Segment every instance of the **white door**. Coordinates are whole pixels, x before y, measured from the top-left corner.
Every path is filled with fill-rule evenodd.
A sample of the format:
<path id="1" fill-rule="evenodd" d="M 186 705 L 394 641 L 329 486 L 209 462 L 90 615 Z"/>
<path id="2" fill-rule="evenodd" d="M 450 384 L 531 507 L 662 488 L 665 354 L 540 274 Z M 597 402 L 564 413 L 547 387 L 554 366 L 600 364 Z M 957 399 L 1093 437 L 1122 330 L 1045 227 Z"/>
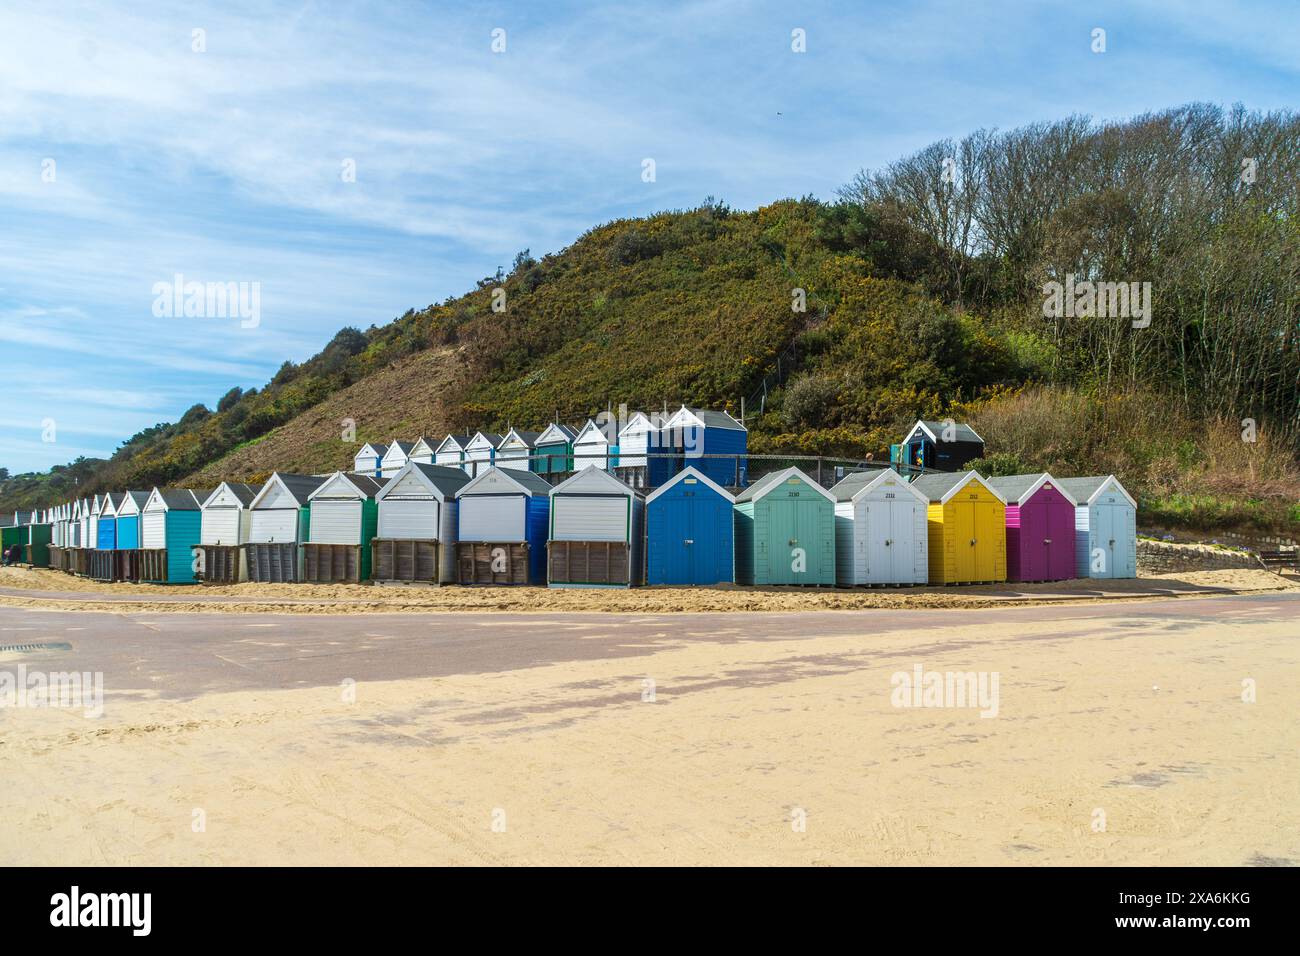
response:
<path id="1" fill-rule="evenodd" d="M 562 496 L 552 498 L 553 520 L 553 540 L 591 541 L 628 541 L 628 499 L 624 496 L 598 497 Z"/>
<path id="2" fill-rule="evenodd" d="M 240 509 L 235 507 L 212 507 L 203 511 L 201 518 L 201 539 L 203 544 L 210 545 L 232 546 L 240 543 L 239 538 Z"/>
<path id="3" fill-rule="evenodd" d="M 525 499 L 521 496 L 471 496 L 459 499 L 460 541 L 492 542 L 521 542 L 525 540 Z"/>
<path id="4" fill-rule="evenodd" d="M 299 513 L 298 509 L 260 509 L 253 511 L 250 526 L 250 541 L 264 543 L 296 543 Z"/>
<path id="5" fill-rule="evenodd" d="M 439 503 L 435 498 L 405 499 L 386 498 L 378 504 L 378 538 L 438 540 L 438 511 Z"/>
<path id="6" fill-rule="evenodd" d="M 357 499 L 334 500 L 330 499 L 316 499 L 311 505 L 309 532 L 310 543 L 350 545 L 360 544 L 361 501 Z"/>
<path id="7" fill-rule="evenodd" d="M 144 513 L 141 519 L 141 548 L 146 549 L 160 549 L 166 547 L 165 532 L 166 512 L 159 511 Z"/>

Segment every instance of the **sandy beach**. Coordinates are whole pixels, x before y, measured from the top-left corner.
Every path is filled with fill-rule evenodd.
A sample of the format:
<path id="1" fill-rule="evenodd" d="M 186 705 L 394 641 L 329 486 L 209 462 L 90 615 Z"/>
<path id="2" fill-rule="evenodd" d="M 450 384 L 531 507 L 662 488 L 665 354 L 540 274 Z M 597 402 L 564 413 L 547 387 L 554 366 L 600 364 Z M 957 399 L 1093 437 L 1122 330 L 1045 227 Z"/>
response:
<path id="1" fill-rule="evenodd" d="M 103 717 L 50 708 L 0 709 L 0 864 L 790 864 L 1273 865 L 1300 861 L 1300 734 L 1293 705 L 1300 693 L 1296 594 L 1262 592 L 1246 596 L 976 610 L 694 615 L 385 615 L 356 616 L 113 614 L 0 607 L 0 642 L 62 642 L 68 650 L 0 656 L 0 668 L 102 668 L 107 693 Z M 892 676 L 915 668 L 999 674 L 997 717 L 971 707 L 895 707 Z M 1242 700 L 1246 679 L 1257 682 L 1254 703 Z"/>

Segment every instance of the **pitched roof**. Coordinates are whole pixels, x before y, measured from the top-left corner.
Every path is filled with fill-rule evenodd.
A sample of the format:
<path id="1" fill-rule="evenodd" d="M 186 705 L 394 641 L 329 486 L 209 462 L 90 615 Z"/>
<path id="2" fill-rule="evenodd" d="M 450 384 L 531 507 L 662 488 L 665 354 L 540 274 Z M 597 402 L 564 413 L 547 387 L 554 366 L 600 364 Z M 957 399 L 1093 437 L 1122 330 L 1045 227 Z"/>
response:
<path id="1" fill-rule="evenodd" d="M 534 447 L 541 432 L 531 431 L 524 431 L 512 428 L 510 432 L 506 435 L 504 440 L 509 440 L 512 436 L 518 438 L 525 446 L 530 448 Z"/>
<path id="2" fill-rule="evenodd" d="M 166 506 L 169 510 L 200 510 L 202 502 L 211 494 L 210 490 L 199 491 L 179 488 L 170 488 L 166 489 L 156 489 Z"/>
<path id="3" fill-rule="evenodd" d="M 692 466 L 688 466 L 675 474 L 669 481 L 661 485 L 648 496 L 646 500 L 647 505 L 678 483 L 689 478 L 695 481 L 703 482 L 705 486 L 734 503 L 736 499 L 732 493 L 715 482 Z"/>
<path id="4" fill-rule="evenodd" d="M 910 492 L 919 499 L 925 497 L 916 489 L 908 481 L 889 468 L 880 468 L 848 474 L 829 490 L 837 501 L 850 501 L 879 483 L 891 480 Z"/>
<path id="5" fill-rule="evenodd" d="M 1089 504 L 1099 491 L 1109 482 L 1113 481 L 1116 487 L 1125 498 L 1136 508 L 1136 502 L 1114 475 L 1104 475 L 1058 479 L 1057 484 L 1072 496 L 1078 504 Z"/>
<path id="6" fill-rule="evenodd" d="M 416 443 L 410 442 L 405 442 L 396 440 L 387 447 L 385 454 L 395 448 L 407 456 Z"/>
<path id="7" fill-rule="evenodd" d="M 429 464 L 418 462 L 408 462 L 408 467 L 420 473 L 446 497 L 452 497 L 470 480 L 468 475 L 462 468 L 450 466 Z"/>
<path id="8" fill-rule="evenodd" d="M 499 447 L 504 436 L 497 433 L 490 433 L 481 431 L 476 433 L 470 440 L 471 443 L 481 437 L 487 441 L 494 449 Z"/>
<path id="9" fill-rule="evenodd" d="M 918 429 L 923 429 L 933 441 L 940 442 L 940 436 L 945 428 L 945 421 L 938 421 L 918 420 L 905 438 L 904 443 L 910 440 Z M 971 441 L 983 444 L 984 440 L 968 425 L 954 422 L 954 436 L 952 441 L 959 442 Z"/>
<path id="10" fill-rule="evenodd" d="M 954 493 L 973 479 L 980 482 L 1005 504 L 1005 497 L 996 489 L 991 487 L 985 479 L 972 469 L 957 473 L 941 473 L 931 472 L 916 478 L 911 483 L 913 487 L 924 495 L 932 502 L 944 502 Z"/>
<path id="11" fill-rule="evenodd" d="M 248 507 L 264 486 L 235 482 L 224 482 L 201 499 L 204 506 L 224 488 L 229 490 L 244 508 Z"/>
<path id="12" fill-rule="evenodd" d="M 452 442 L 462 451 L 464 448 L 473 437 L 473 435 L 460 434 L 458 435 L 448 434 L 436 447 L 435 452 L 441 451 L 448 442 Z"/>
<path id="13" fill-rule="evenodd" d="M 324 483 L 327 477 L 290 474 L 275 472 L 267 482 L 255 496 L 254 503 L 270 492 L 270 488 L 277 485 L 284 488 L 293 498 L 299 507 L 306 504 L 312 493 Z"/>
<path id="14" fill-rule="evenodd" d="M 572 442 L 577 434 L 571 427 L 560 423 L 551 423 L 543 430 L 539 436 L 539 444 L 543 437 L 549 436 L 549 443 L 553 443 L 561 439 L 565 442 Z M 552 435 L 552 431 L 559 434 Z"/>
<path id="15" fill-rule="evenodd" d="M 769 473 L 753 484 L 749 486 L 736 496 L 736 503 L 747 501 L 756 500 L 775 488 L 779 484 L 790 478 L 798 478 L 830 500 L 835 501 L 834 497 L 809 476 L 797 467 L 790 467 L 779 471 Z"/>
<path id="16" fill-rule="evenodd" d="M 488 476 L 495 475 L 508 478 L 529 494 L 548 496 L 551 492 L 552 488 L 551 484 L 534 472 L 521 469 L 507 468 L 497 466 L 480 472 L 476 477 L 468 481 L 464 485 L 457 493 L 458 497 L 474 493 L 477 485 L 483 482 Z"/>
<path id="17" fill-rule="evenodd" d="M 1072 504 L 1079 503 L 1074 495 L 1048 472 L 989 478 L 986 482 L 993 490 L 1001 495 L 1008 504 L 1020 504 L 1032 497 L 1042 486 L 1049 484 L 1055 488 Z"/>
<path id="18" fill-rule="evenodd" d="M 586 485 L 607 485 L 611 491 L 623 492 L 635 497 L 641 497 L 639 493 L 620 479 L 591 463 L 551 489 L 552 498 L 558 494 L 571 494 L 580 495 L 589 492 Z"/>
<path id="19" fill-rule="evenodd" d="M 684 412 L 692 415 L 697 419 L 707 428 L 719 428 L 737 430 L 747 430 L 743 424 L 726 412 L 707 409 L 693 408 L 683 405 L 669 422 L 674 423 L 675 419 Z"/>

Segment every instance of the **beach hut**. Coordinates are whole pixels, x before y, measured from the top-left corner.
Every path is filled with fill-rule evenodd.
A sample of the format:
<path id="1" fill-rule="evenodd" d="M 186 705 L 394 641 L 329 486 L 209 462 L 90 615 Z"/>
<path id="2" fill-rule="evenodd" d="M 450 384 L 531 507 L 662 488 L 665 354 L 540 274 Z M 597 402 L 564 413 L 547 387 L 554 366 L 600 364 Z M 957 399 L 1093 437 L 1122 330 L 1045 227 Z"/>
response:
<path id="1" fill-rule="evenodd" d="M 520 470 L 529 470 L 531 466 L 530 458 L 533 454 L 540 432 L 518 430 L 512 427 L 503 439 L 497 452 L 495 461 L 498 467 Z"/>
<path id="2" fill-rule="evenodd" d="M 551 484 L 540 476 L 523 468 L 509 469 L 498 467 L 487 471 L 466 483 L 456 494 L 458 512 L 457 579 L 461 584 L 545 584 Z"/>
<path id="3" fill-rule="evenodd" d="M 734 553 L 734 496 L 694 467 L 688 467 L 646 497 L 646 584 L 651 585 L 709 585 L 733 582 L 735 578 Z"/>
<path id="4" fill-rule="evenodd" d="M 142 491 L 126 491 L 116 511 L 117 542 L 115 558 L 117 565 L 117 579 L 128 581 L 140 581 L 139 551 L 141 547 L 140 530 L 140 513 L 151 493 Z"/>
<path id="5" fill-rule="evenodd" d="M 638 411 L 632 413 L 619 431 L 617 437 L 618 454 L 615 460 L 615 466 L 625 468 L 645 467 L 647 463 L 646 455 L 651 434 L 657 430 L 652 418 Z"/>
<path id="6" fill-rule="evenodd" d="M 371 577 L 371 541 L 376 536 L 377 522 L 376 494 L 387 484 L 387 479 L 339 471 L 328 477 L 309 496 L 310 518 L 307 539 L 303 546 L 303 580 L 322 583 L 366 581 Z"/>
<path id="7" fill-rule="evenodd" d="M 417 581 L 429 583 L 448 583 L 455 580 L 456 523 L 456 492 L 470 480 L 462 468 L 410 462 L 375 493 L 378 531 L 370 544 L 372 577 L 378 581 Z"/>
<path id="8" fill-rule="evenodd" d="M 589 466 L 605 469 L 609 468 L 611 447 L 603 426 L 590 418 L 573 439 L 573 469 L 580 471 Z"/>
<path id="9" fill-rule="evenodd" d="M 667 444 L 671 447 L 680 447 L 685 464 L 692 465 L 716 482 L 727 487 L 740 487 L 746 484 L 747 428 L 727 412 L 692 408 L 684 405 L 670 417 L 664 428 L 672 437 Z"/>
<path id="10" fill-rule="evenodd" d="M 45 568 L 50 567 L 50 548 L 52 525 L 45 519 L 46 515 L 33 512 L 32 519 L 24 528 L 24 557 L 27 563 L 38 568 Z"/>
<path id="11" fill-rule="evenodd" d="M 1005 518 L 1006 530 L 1007 580 L 1016 582 L 1065 580 L 1076 577 L 1075 527 L 1077 502 L 1049 473 L 1034 473 L 1021 475 L 989 478 L 986 482 L 1006 501 Z"/>
<path id="12" fill-rule="evenodd" d="M 90 533 L 91 518 L 93 502 L 92 498 L 83 498 L 80 502 L 78 536 L 78 547 L 84 549 L 93 547 L 93 538 Z"/>
<path id="13" fill-rule="evenodd" d="M 448 466 L 465 468 L 466 449 L 473 435 L 454 435 L 448 434 L 435 450 L 434 464 Z"/>
<path id="14" fill-rule="evenodd" d="M 395 440 L 388 445 L 385 453 L 380 463 L 380 477 L 391 477 L 397 474 L 405 466 L 414 447 L 414 443 Z M 371 474 L 367 470 L 364 474 Z"/>
<path id="15" fill-rule="evenodd" d="M 958 473 L 933 473 L 916 478 L 911 484 L 929 500 L 928 516 L 929 582 L 933 584 L 950 584 L 1006 581 L 1006 549 L 1005 500 L 975 471 Z"/>
<path id="16" fill-rule="evenodd" d="M 465 452 L 465 470 L 471 478 L 491 467 L 494 462 L 499 447 L 503 439 L 502 435 L 495 433 L 487 433 L 479 431 L 475 434 L 466 445 Z"/>
<path id="17" fill-rule="evenodd" d="M 532 470 L 540 474 L 563 474 L 573 471 L 573 444 L 576 434 L 569 426 L 552 422 L 539 436 L 535 445 L 535 456 Z"/>
<path id="18" fill-rule="evenodd" d="M 408 461 L 412 461 L 425 464 L 433 464 L 436 452 L 435 447 L 422 435 L 413 445 L 408 455 Z M 449 463 L 453 466 L 459 466 L 459 461 Z"/>
<path id="19" fill-rule="evenodd" d="M 233 583 L 248 580 L 244 546 L 248 542 L 251 523 L 251 506 L 263 486 L 236 482 L 223 482 L 202 502 L 201 513 L 200 546 L 202 553 L 202 578 L 205 583 Z"/>
<path id="20" fill-rule="evenodd" d="M 249 506 L 250 514 L 248 542 L 245 546 L 245 565 L 249 580 L 257 582 L 294 582 L 302 579 L 301 545 L 307 540 L 310 524 L 309 496 L 325 482 L 323 477 L 276 473 L 263 486 Z"/>
<path id="21" fill-rule="evenodd" d="M 1076 573 L 1080 578 L 1136 578 L 1136 521 L 1137 503 L 1114 475 L 1059 479 L 1058 485 L 1076 501 L 1075 524 Z"/>
<path id="22" fill-rule="evenodd" d="M 734 510 L 734 527 L 737 583 L 753 585 L 834 585 L 836 580 L 835 551 L 835 499 L 829 492 L 797 468 L 791 467 L 765 476 L 737 495 Z"/>
<path id="23" fill-rule="evenodd" d="M 75 548 L 83 548 L 82 525 L 83 501 L 77 500 L 71 504 L 69 525 L 70 547 Z M 22 520 L 17 524 L 26 524 L 26 512 Z"/>
<path id="24" fill-rule="evenodd" d="M 101 496 L 95 539 L 92 549 L 84 555 L 84 570 L 80 572 L 98 580 L 116 580 L 117 558 L 116 509 L 124 496 L 120 493 L 106 493 Z M 75 556 L 68 552 L 62 555 L 64 570 L 74 571 Z"/>
<path id="25" fill-rule="evenodd" d="M 140 580 L 153 583 L 192 584 L 197 581 L 198 549 L 200 545 L 202 504 L 211 492 L 186 489 L 165 489 L 154 487 L 140 511 Z"/>
<path id="26" fill-rule="evenodd" d="M 83 536 L 83 547 L 88 550 L 97 548 L 98 532 L 98 520 L 101 507 L 101 496 L 96 493 L 89 501 L 89 507 L 86 530 Z"/>
<path id="27" fill-rule="evenodd" d="M 595 466 L 588 466 L 554 487 L 550 497 L 550 526 L 548 546 L 548 584 L 553 587 L 627 587 L 641 583 L 644 499 L 631 488 L 609 473 Z"/>
<path id="28" fill-rule="evenodd" d="M 20 523 L 19 514 L 5 514 L 4 522 L 0 529 L 0 551 L 7 557 L 15 546 L 21 550 L 25 547 L 26 533 L 24 524 Z M 24 512 L 21 516 L 25 517 L 28 513 Z"/>
<path id="29" fill-rule="evenodd" d="M 388 450 L 387 446 L 367 443 L 354 455 L 354 473 L 370 475 L 377 477 L 381 475 L 382 462 Z"/>
<path id="30" fill-rule="evenodd" d="M 968 462 L 984 457 L 985 441 L 968 425 L 950 421 L 932 421 L 918 420 L 902 443 L 907 464 L 927 470 L 954 472 L 961 471 Z"/>
<path id="31" fill-rule="evenodd" d="M 891 468 L 850 474 L 830 489 L 835 501 L 836 559 L 836 581 L 839 586 L 925 584 L 928 580 L 928 534 L 927 523 L 928 499 Z"/>

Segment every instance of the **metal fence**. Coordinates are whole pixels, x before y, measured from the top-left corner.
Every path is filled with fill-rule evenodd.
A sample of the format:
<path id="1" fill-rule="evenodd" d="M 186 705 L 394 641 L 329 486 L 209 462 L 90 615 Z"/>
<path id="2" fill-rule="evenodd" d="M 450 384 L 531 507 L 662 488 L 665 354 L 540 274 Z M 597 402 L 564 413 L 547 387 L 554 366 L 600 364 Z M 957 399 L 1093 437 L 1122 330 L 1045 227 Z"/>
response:
<path id="1" fill-rule="evenodd" d="M 628 466 L 620 464 L 618 455 L 599 456 L 593 461 L 584 461 L 582 457 L 551 455 L 516 456 L 502 461 L 465 463 L 465 467 L 473 473 L 494 466 L 533 471 L 552 484 L 558 484 L 588 464 L 599 464 L 603 458 L 605 469 L 638 491 L 651 491 L 685 468 L 692 466 L 733 490 L 742 489 L 771 473 L 797 467 L 823 487 L 830 488 L 849 474 L 891 469 L 910 479 L 924 471 L 919 467 L 874 460 L 823 456 L 740 454 L 675 454 L 647 452 L 628 456 L 648 463 Z"/>

